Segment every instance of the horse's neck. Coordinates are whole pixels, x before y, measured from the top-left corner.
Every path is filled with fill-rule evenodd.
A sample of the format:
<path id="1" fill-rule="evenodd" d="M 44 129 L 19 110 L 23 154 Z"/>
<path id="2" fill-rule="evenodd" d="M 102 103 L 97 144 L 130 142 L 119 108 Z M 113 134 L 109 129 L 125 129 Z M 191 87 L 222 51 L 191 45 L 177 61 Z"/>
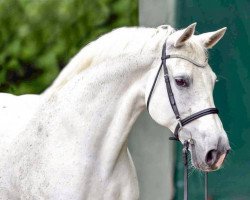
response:
<path id="1" fill-rule="evenodd" d="M 68 115 L 69 120 L 74 120 L 75 128 L 80 141 L 84 143 L 84 151 L 95 156 L 95 160 L 102 159 L 102 166 L 112 167 L 120 155 L 122 149 L 126 149 L 126 143 L 130 129 L 145 105 L 144 91 L 148 72 L 153 61 L 152 57 L 147 57 L 125 56 L 105 61 L 98 65 L 87 69 L 76 77 L 57 93 L 53 94 L 55 98 L 64 109 L 64 115 Z"/>

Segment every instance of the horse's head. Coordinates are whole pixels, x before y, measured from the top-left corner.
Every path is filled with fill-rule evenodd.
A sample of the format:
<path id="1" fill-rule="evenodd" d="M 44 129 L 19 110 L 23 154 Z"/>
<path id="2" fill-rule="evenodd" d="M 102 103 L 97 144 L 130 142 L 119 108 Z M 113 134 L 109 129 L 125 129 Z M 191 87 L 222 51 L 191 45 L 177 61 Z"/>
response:
<path id="1" fill-rule="evenodd" d="M 183 56 L 195 62 L 205 65 L 205 67 L 198 67 L 193 63 L 185 59 L 175 58 L 167 59 L 166 64 L 171 85 L 174 96 L 180 115 L 182 119 L 202 110 L 215 107 L 213 97 L 213 90 L 216 80 L 215 74 L 207 63 L 207 49 L 212 48 L 224 35 L 226 28 L 220 30 L 199 35 L 194 35 L 195 27 L 196 24 L 192 24 L 185 29 L 177 31 L 170 35 L 166 41 L 166 54 L 171 55 L 175 54 Z M 189 149 L 191 152 L 193 165 L 198 168 L 204 171 L 210 171 L 220 168 L 226 155 L 230 149 L 229 142 L 221 121 L 217 114 L 210 114 L 199 118 L 189 123 L 179 130 L 179 138 L 182 143 L 186 140 L 192 139 L 193 143 Z M 169 128 L 174 131 L 177 124 L 177 121 L 170 103 L 162 70 L 159 76 L 150 101 L 149 112 L 153 119 L 160 124 Z M 149 94 L 156 73 L 157 67 L 154 67 L 147 83 L 147 94 Z M 149 95 L 146 95 L 146 102 L 147 100 Z"/>

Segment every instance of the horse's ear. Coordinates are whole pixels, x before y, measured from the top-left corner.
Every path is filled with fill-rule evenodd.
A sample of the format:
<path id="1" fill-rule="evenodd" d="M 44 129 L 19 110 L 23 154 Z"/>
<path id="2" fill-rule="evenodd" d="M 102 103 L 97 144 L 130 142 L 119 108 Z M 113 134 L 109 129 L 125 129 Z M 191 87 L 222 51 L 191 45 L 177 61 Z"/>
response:
<path id="1" fill-rule="evenodd" d="M 204 47 L 209 49 L 210 48 L 211 48 L 223 37 L 225 33 L 227 28 L 225 27 L 223 28 L 213 32 L 206 33 L 199 35 L 198 36 L 198 37 L 201 41 L 203 43 Z"/>
<path id="2" fill-rule="evenodd" d="M 182 32 L 180 36 L 178 38 L 174 44 L 174 47 L 179 47 L 183 46 L 188 39 L 193 35 L 195 31 L 195 27 L 197 23 L 194 23 L 190 25 L 185 29 L 180 31 Z"/>

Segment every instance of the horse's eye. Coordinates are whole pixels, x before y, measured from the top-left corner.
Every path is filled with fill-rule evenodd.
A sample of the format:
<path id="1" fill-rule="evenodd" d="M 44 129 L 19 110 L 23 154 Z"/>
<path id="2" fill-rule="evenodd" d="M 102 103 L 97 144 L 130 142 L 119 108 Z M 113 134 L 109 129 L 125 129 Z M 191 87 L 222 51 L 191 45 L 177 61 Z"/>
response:
<path id="1" fill-rule="evenodd" d="M 177 78 L 175 78 L 175 82 L 178 86 L 183 87 L 188 87 L 189 86 L 189 82 L 188 79 L 183 78 L 179 77 Z"/>

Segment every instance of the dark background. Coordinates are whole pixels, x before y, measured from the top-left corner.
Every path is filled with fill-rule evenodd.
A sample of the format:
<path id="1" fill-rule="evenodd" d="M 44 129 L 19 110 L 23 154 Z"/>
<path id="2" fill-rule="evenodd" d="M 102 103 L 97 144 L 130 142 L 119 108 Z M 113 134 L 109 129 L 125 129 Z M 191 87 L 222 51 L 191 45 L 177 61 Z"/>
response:
<path id="1" fill-rule="evenodd" d="M 250 32 L 250 1 L 246 0 L 211 0 L 207 1 L 201 0 L 188 0 L 184 1 L 177 1 L 177 27 L 183 27 L 193 22 L 197 22 L 197 30 L 201 33 L 221 28 L 226 26 L 228 28 L 224 37 L 210 52 L 210 57 L 209 62 L 218 77 L 219 81 L 216 85 L 214 94 L 215 104 L 219 108 L 222 121 L 225 129 L 229 137 L 232 150 L 227 159 L 223 169 L 209 174 L 209 193 L 212 199 L 221 200 L 245 200 L 250 199 L 250 126 L 249 121 L 250 105 L 250 50 L 249 46 Z M 190 199 L 203 199 L 204 192 L 203 185 L 203 174 L 195 171 L 190 177 Z M 182 165 L 177 165 L 178 172 L 176 177 L 177 193 L 177 199 L 183 199 L 182 192 Z M 180 149 L 179 150 L 179 162 L 181 162 Z"/>

